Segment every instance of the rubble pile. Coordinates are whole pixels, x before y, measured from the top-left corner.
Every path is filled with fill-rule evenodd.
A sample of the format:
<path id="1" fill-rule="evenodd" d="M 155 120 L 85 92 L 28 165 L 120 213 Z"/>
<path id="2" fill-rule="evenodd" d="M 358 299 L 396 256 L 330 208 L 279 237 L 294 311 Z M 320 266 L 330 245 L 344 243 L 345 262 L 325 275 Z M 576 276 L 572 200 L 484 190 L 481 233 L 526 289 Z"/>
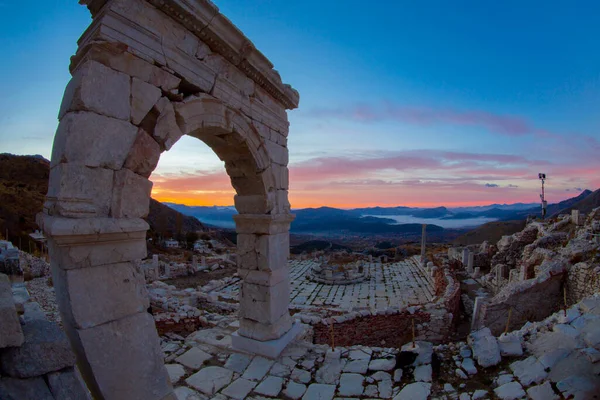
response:
<path id="1" fill-rule="evenodd" d="M 50 268 L 50 264 L 44 259 L 23 251 L 19 251 L 19 255 L 21 266 L 25 274 L 29 275 L 33 278 L 37 278 L 41 277 L 50 276 L 51 273 Z"/>
<path id="2" fill-rule="evenodd" d="M 479 253 L 467 254 L 472 250 L 478 251 L 473 246 L 463 249 L 462 264 L 470 281 L 481 286 L 477 301 L 468 299 L 463 295 L 464 305 L 473 304 L 473 328 L 489 327 L 495 335 L 501 333 L 507 324 L 510 329 L 515 329 L 528 321 L 537 321 L 562 308 L 600 291 L 600 208 L 596 208 L 584 218 L 576 212 L 577 219 L 570 215 L 563 215 L 547 222 L 531 221 L 524 230 L 513 235 L 503 237 L 497 244 L 497 252 L 490 258 L 490 264 L 484 270 L 479 267 L 474 268 L 469 259 L 476 258 Z M 451 249 L 448 253 L 452 258 L 461 253 L 458 249 Z M 483 270 L 490 271 L 486 274 L 481 274 Z"/>
<path id="3" fill-rule="evenodd" d="M 67 337 L 58 324 L 48 321 L 38 303 L 26 301 L 29 297 L 24 286 L 12 287 L 6 275 L 0 273 L 0 398 L 8 400 L 33 399 L 46 400 L 71 399 L 92 399 L 75 365 L 75 357 Z"/>

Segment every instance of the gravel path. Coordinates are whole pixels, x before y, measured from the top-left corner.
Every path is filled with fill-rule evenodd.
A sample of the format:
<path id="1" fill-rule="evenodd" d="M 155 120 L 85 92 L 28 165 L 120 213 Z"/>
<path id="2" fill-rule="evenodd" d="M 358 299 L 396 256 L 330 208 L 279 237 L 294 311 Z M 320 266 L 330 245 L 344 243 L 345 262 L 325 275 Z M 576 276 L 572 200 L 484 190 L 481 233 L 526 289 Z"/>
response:
<path id="1" fill-rule="evenodd" d="M 53 287 L 48 286 L 48 277 L 39 277 L 26 282 L 26 286 L 31 297 L 31 301 L 37 302 L 45 313 L 50 321 L 57 322 L 62 328 L 62 323 L 57 304 L 54 289 Z"/>

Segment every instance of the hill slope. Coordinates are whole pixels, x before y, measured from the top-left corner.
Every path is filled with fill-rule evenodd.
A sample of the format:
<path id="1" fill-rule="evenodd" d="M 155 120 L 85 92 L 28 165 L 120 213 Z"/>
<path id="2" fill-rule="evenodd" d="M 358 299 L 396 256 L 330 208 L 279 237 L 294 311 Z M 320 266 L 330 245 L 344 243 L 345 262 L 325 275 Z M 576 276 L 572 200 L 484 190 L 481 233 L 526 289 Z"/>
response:
<path id="1" fill-rule="evenodd" d="M 564 208 L 554 214 L 554 215 L 563 214 L 570 214 L 572 210 L 576 209 L 582 213 L 587 214 L 595 208 L 600 207 L 600 189 L 590 193 L 590 194 L 584 198 L 576 202 L 571 205 Z"/>
<path id="2" fill-rule="evenodd" d="M 452 244 L 464 246 L 464 245 L 479 244 L 486 240 L 492 243 L 496 243 L 505 235 L 511 235 L 524 229 L 526 224 L 526 220 L 517 220 L 515 221 L 497 221 L 486 223 L 460 236 L 452 242 L 454 243 Z"/>
<path id="3" fill-rule="evenodd" d="M 38 228 L 35 219 L 36 214 L 42 211 L 44 199 L 48 189 L 48 183 L 50 162 L 40 156 L 23 156 L 8 154 L 0 154 L 0 233 L 5 236 L 8 229 L 9 239 L 14 240 L 18 237 L 28 241 L 28 234 Z M 172 233 L 204 230 L 202 223 L 195 218 L 186 216 L 152 199 L 150 203 L 150 212 L 147 219 L 151 230 L 159 232 L 172 232 Z"/>
<path id="4" fill-rule="evenodd" d="M 9 238 L 20 236 L 25 237 L 38 227 L 35 222 L 35 215 L 42 210 L 45 194 L 47 193 L 50 162 L 40 156 L 18 156 L 10 154 L 0 154 L 0 232 L 4 237 L 8 229 Z"/>

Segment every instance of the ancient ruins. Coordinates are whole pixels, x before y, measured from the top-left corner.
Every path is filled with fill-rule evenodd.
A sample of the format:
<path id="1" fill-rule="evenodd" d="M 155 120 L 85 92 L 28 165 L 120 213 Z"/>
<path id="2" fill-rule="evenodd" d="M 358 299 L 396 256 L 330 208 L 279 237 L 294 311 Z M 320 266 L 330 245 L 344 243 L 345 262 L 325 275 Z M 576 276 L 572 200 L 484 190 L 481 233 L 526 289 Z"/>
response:
<path id="1" fill-rule="evenodd" d="M 269 60 L 209 1 L 84 0 L 94 20 L 80 39 L 70 69 L 73 76 L 66 89 L 59 115 L 60 122 L 53 147 L 48 195 L 39 223 L 48 237 L 54 281 L 65 327 L 79 361 L 79 367 L 93 395 L 105 398 L 163 399 L 172 392 L 162 360 L 158 338 L 150 314 L 141 271 L 135 260 L 145 259 L 148 205 L 152 182 L 148 180 L 162 152 L 170 149 L 182 135 L 193 135 L 207 144 L 222 159 L 236 193 L 239 273 L 243 278 L 238 336 L 235 341 L 238 348 L 279 352 L 298 330 L 288 313 L 289 275 L 287 266 L 289 225 L 293 218 L 288 201 L 288 124 L 286 110 L 298 107 L 299 94 L 283 82 Z"/>
<path id="2" fill-rule="evenodd" d="M 373 256 L 368 250 L 325 250 L 290 256 L 289 229 L 293 218 L 288 200 L 288 110 L 298 107 L 299 94 L 282 80 L 267 58 L 208 0 L 83 0 L 94 20 L 80 39 L 70 67 L 72 76 L 62 101 L 52 155 L 48 194 L 38 222 L 47 238 L 50 262 L 15 248 L 9 241 L 0 241 L 0 399 L 33 399 L 178 400 L 283 398 L 288 399 L 378 398 L 399 400 L 428 399 L 592 399 L 600 392 L 600 207 L 586 215 L 577 211 L 544 221 L 531 220 L 522 231 L 493 243 L 457 247 L 427 242 L 424 224 L 419 255 Z M 209 237 L 194 242 L 186 254 L 175 240 L 165 240 L 165 251 L 148 255 L 146 236 L 152 173 L 163 151 L 167 151 L 185 134 L 206 142 L 224 163 L 235 193 L 237 244 Z"/>

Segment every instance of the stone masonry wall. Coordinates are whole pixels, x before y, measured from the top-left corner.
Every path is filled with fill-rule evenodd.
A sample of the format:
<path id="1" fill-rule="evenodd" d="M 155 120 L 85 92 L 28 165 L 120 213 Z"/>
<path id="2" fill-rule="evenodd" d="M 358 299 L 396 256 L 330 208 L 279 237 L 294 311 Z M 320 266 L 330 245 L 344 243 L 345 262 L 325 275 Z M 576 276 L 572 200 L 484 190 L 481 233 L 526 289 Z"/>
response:
<path id="1" fill-rule="evenodd" d="M 460 286 L 451 272 L 448 268 L 435 268 L 433 272 L 432 279 L 437 300 L 424 306 L 415 306 L 400 310 L 390 310 L 376 314 L 363 311 L 357 312 L 355 318 L 350 315 L 333 317 L 328 319 L 319 320 L 315 323 L 308 318 L 302 322 L 312 323 L 314 330 L 314 343 L 321 344 L 331 344 L 331 323 L 332 321 L 336 345 L 345 346 L 356 345 L 379 346 L 394 346 L 399 347 L 412 339 L 412 322 L 414 318 L 416 340 L 424 340 L 438 343 L 444 341 L 453 329 L 454 316 L 459 312 L 461 291 Z"/>
<path id="2" fill-rule="evenodd" d="M 600 274 L 599 267 L 587 262 L 581 262 L 574 265 L 569 269 L 566 282 L 567 301 L 568 305 L 574 304 L 580 301 L 584 298 L 600 292 Z"/>
<path id="3" fill-rule="evenodd" d="M 489 302 L 483 305 L 478 323 L 479 327 L 488 327 L 494 335 L 499 336 L 505 329 L 510 310 L 509 330 L 517 329 L 527 322 L 540 321 L 561 308 L 563 304 L 563 293 L 562 289 L 564 273 L 550 274 L 508 286 Z"/>
<path id="4" fill-rule="evenodd" d="M 342 346 L 361 345 L 372 346 L 400 347 L 412 339 L 412 322 L 413 318 L 415 322 L 415 327 L 430 320 L 430 314 L 423 312 L 417 312 L 413 315 L 406 311 L 401 313 L 393 315 L 377 315 L 357 318 L 353 320 L 334 324 L 334 329 L 335 346 Z M 314 343 L 319 344 L 331 344 L 331 326 L 322 323 L 314 326 Z"/>

